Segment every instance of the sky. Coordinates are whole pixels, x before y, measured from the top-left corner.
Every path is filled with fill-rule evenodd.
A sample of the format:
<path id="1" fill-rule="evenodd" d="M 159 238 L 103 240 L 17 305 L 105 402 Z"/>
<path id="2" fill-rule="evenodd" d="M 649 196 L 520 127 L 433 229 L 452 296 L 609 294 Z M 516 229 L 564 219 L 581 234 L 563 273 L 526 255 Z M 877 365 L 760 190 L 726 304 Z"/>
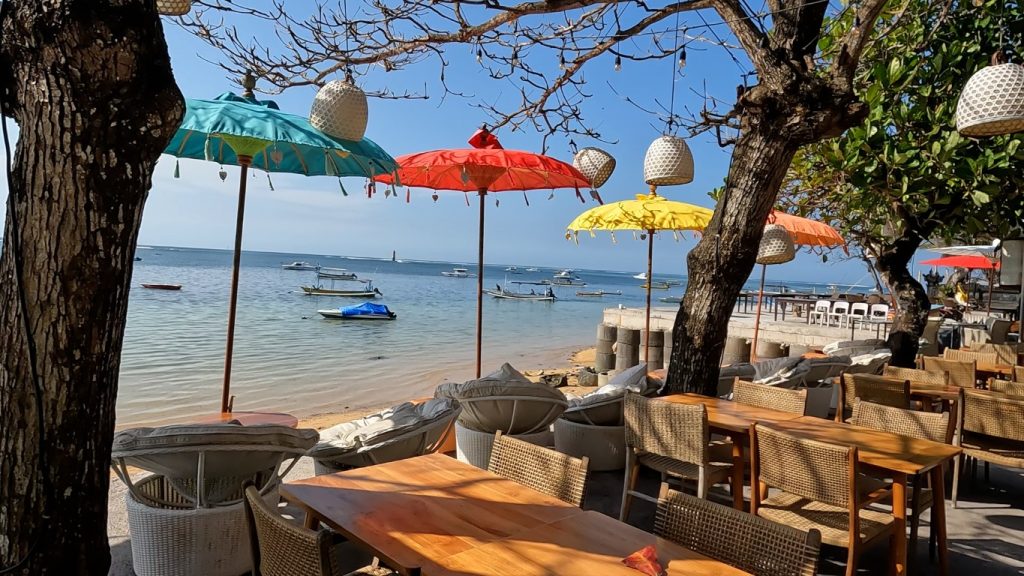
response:
<path id="1" fill-rule="evenodd" d="M 342 196 L 336 178 L 275 174 L 270 176 L 255 170 L 248 185 L 243 246 L 244 250 L 387 257 L 395 250 L 400 258 L 476 262 L 477 198 L 467 207 L 463 193 L 441 192 L 435 203 L 429 190 L 413 189 L 411 202 L 406 204 L 403 189 L 398 198 L 385 198 L 382 186 L 372 200 L 360 193 L 365 181 L 346 178 L 347 197 Z M 492 80 L 475 61 L 470 46 L 452 46 L 446 54 L 452 61 L 446 80 L 473 98 L 438 98 L 437 65 L 429 62 L 398 71 L 366 70 L 358 82 L 368 91 L 382 88 L 420 90 L 425 84 L 432 98 L 425 100 L 370 100 L 367 135 L 394 156 L 425 150 L 466 147 L 466 141 L 487 116 L 470 105 L 475 101 L 509 101 L 516 93 L 509 81 Z M 571 190 L 557 190 L 549 201 L 549 191 L 528 192 L 529 207 L 519 191 L 488 196 L 486 228 L 486 261 L 498 264 L 602 269 L 635 272 L 645 269 L 646 243 L 621 233 L 614 244 L 607 234 L 581 235 L 577 244 L 565 238 L 565 226 L 582 211 L 596 205 L 591 199 L 583 205 Z M 585 69 L 589 95 L 583 113 L 611 144 L 574 137 L 577 146 L 598 146 L 617 158 L 617 169 L 600 191 L 605 202 L 629 199 L 646 190 L 641 170 L 646 147 L 665 129 L 657 117 L 624 100 L 627 96 L 649 110 L 669 102 L 675 62 L 624 62 L 621 71 L 616 73 L 611 55 L 588 62 Z M 227 179 L 221 182 L 218 164 L 182 159 L 175 179 L 175 158 L 163 155 L 156 167 L 139 237 L 139 244 L 231 249 L 233 243 L 239 168 L 226 165 Z M 697 41 L 689 44 L 686 69 L 675 77 L 675 109 L 700 110 L 704 91 L 731 101 L 746 66 L 718 46 Z M 209 98 L 239 88 L 216 63 L 225 57 L 166 20 L 164 26 L 176 79 L 186 98 Z M 661 196 L 713 208 L 708 192 L 724 181 L 732 150 L 720 148 L 710 133 L 687 139 L 695 160 L 695 179 L 691 184 L 659 188 Z M 825 264 L 819 255 L 801 253 L 794 262 L 769 268 L 768 279 L 871 284 L 864 264 L 835 253 Z M 667 234 L 655 241 L 655 273 L 685 274 L 685 255 L 697 242 L 687 232 L 676 242 Z M 283 110 L 307 116 L 316 88 L 296 87 L 271 97 Z M 499 130 L 496 134 L 506 148 L 540 152 L 542 142 L 540 133 Z M 567 162 L 573 158 L 566 138 L 549 139 L 548 154 Z M 250 26 L 242 32 L 266 37 L 270 29 Z M 696 25 L 698 17 L 686 15 L 682 25 Z M 548 54 L 523 55 L 528 58 L 556 57 Z M 727 35 L 725 26 L 716 26 L 717 34 Z M 721 21 L 708 11 L 707 21 Z M 0 192 L 6 199 L 6 182 Z"/>

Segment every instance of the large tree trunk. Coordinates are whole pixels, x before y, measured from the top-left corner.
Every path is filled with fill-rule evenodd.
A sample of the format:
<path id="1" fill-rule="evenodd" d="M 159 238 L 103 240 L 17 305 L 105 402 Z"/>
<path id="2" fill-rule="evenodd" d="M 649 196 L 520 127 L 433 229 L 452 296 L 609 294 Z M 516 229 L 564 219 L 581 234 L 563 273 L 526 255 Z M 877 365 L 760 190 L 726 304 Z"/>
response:
<path id="1" fill-rule="evenodd" d="M 5 112 L 15 119 L 20 129 L 10 183 L 0 281 L 0 568 L 16 566 L 15 574 L 107 574 L 110 560 L 106 531 L 110 455 L 120 355 L 137 234 L 154 164 L 183 115 L 183 101 L 172 76 L 166 44 L 153 0 L 3 0 L 0 89 Z"/>
<path id="2" fill-rule="evenodd" d="M 766 123 L 754 126 L 744 132 L 736 143 L 725 188 L 714 215 L 701 240 L 688 256 L 688 285 L 673 327 L 673 345 L 668 374 L 668 392 L 693 392 L 715 396 L 721 355 L 728 330 L 728 321 L 739 293 L 753 268 L 764 225 L 797 147 L 779 136 L 779 127 Z"/>
<path id="3" fill-rule="evenodd" d="M 919 237 L 912 233 L 906 233 L 882 251 L 876 259 L 876 268 L 884 277 L 898 303 L 898 312 L 891 332 L 888 338 L 888 345 L 892 351 L 890 363 L 895 366 L 914 367 L 919 346 L 918 342 L 926 326 L 930 303 L 926 290 L 910 273 L 908 266 L 920 243 Z"/>

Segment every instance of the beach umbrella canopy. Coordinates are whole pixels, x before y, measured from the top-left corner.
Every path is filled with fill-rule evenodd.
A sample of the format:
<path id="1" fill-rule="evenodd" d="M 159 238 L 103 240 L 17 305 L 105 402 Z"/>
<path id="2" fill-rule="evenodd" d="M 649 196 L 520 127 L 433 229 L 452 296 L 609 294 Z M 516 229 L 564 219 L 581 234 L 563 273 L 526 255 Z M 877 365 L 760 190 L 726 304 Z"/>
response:
<path id="1" fill-rule="evenodd" d="M 653 247 L 654 234 L 658 231 L 701 231 L 709 224 L 714 212 L 710 209 L 686 203 L 671 201 L 656 194 L 653 190 L 648 194 L 638 194 L 635 199 L 611 203 L 590 209 L 577 216 L 567 227 L 570 236 L 577 237 L 580 231 L 644 231 L 647 235 L 648 245 L 646 299 L 646 316 L 645 327 L 649 338 L 650 324 Z M 649 347 L 645 347 L 645 362 L 647 362 Z"/>
<path id="2" fill-rule="evenodd" d="M 788 233 L 796 247 L 825 248 L 846 247 L 846 242 L 836 230 L 827 224 L 806 218 L 772 210 L 767 220 L 768 225 L 781 226 Z M 761 305 L 765 280 L 766 264 L 762 264 L 762 272 L 759 286 L 757 312 L 756 310 L 754 336 L 751 349 L 751 360 L 755 362 L 761 311 Z"/>
<path id="3" fill-rule="evenodd" d="M 371 177 L 397 169 L 396 161 L 376 144 L 365 138 L 358 142 L 335 139 L 313 128 L 304 117 L 281 112 L 275 102 L 255 100 L 250 91 L 255 81 L 248 75 L 244 83 L 249 91 L 243 96 L 225 93 L 212 100 L 186 99 L 186 112 L 182 123 L 164 152 L 180 158 L 199 159 L 241 166 L 233 262 L 221 411 L 230 411 L 230 382 L 238 282 L 248 167 L 252 166 L 270 172 L 281 172 L 307 175 L 354 176 Z M 175 176 L 180 172 L 176 165 Z"/>
<path id="4" fill-rule="evenodd" d="M 999 268 L 999 263 L 987 257 L 978 255 L 961 255 L 959 256 L 948 256 L 922 261 L 919 263 L 922 265 L 958 268 L 993 270 Z"/>
<path id="5" fill-rule="evenodd" d="M 375 179 L 386 184 L 462 192 L 475 192 L 479 197 L 476 360 L 476 377 L 481 376 L 482 313 L 484 250 L 485 197 L 489 192 L 522 191 L 541 189 L 573 188 L 582 201 L 580 188 L 591 186 L 586 177 L 570 164 L 542 155 L 530 152 L 504 149 L 496 137 L 484 128 L 476 132 L 468 141 L 472 148 L 427 151 L 397 157 L 397 171 L 378 174 Z"/>

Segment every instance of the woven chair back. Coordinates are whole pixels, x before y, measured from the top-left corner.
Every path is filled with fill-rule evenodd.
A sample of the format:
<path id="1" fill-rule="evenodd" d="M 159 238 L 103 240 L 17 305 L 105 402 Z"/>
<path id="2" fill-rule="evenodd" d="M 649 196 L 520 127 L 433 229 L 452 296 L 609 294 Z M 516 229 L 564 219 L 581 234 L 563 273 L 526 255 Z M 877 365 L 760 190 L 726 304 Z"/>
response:
<path id="1" fill-rule="evenodd" d="M 764 385 L 735 378 L 733 390 L 733 401 L 746 405 L 803 415 L 805 413 L 807 397 L 807 389 L 796 390 Z"/>
<path id="2" fill-rule="evenodd" d="M 311 530 L 290 522 L 268 506 L 255 487 L 248 487 L 245 492 L 245 509 L 254 551 L 255 576 L 332 576 L 329 533 Z"/>
<path id="3" fill-rule="evenodd" d="M 704 465 L 708 464 L 708 449 L 710 437 L 706 407 L 702 404 L 690 405 L 678 404 L 656 399 L 650 399 L 637 394 L 627 393 L 624 405 L 626 445 L 641 453 L 653 454 L 684 462 Z"/>
<path id="4" fill-rule="evenodd" d="M 856 399 L 899 408 L 907 408 L 910 403 L 910 393 L 909 384 L 907 380 L 884 376 L 865 374 L 844 374 L 842 381 L 844 405 L 847 409 L 851 409 Z"/>
<path id="5" fill-rule="evenodd" d="M 1014 441 L 1024 441 L 1024 399 L 1001 397 L 978 391 L 966 390 L 964 396 L 964 406 L 963 427 L 964 431 L 977 433 Z"/>
<path id="6" fill-rule="evenodd" d="M 943 443 L 948 443 L 952 441 L 953 430 L 949 412 L 935 413 L 909 410 L 865 401 L 856 401 L 853 406 L 851 424 L 889 432 L 904 436 L 908 436 Z"/>
<path id="7" fill-rule="evenodd" d="M 845 508 L 849 507 L 852 491 L 851 483 L 855 473 L 850 466 L 855 466 L 854 455 L 856 448 L 831 444 L 799 437 L 756 423 L 754 430 L 757 449 L 753 456 L 757 460 L 755 464 L 759 480 L 767 485 L 804 498 Z"/>
<path id="8" fill-rule="evenodd" d="M 1024 382 L 1015 382 L 996 379 L 989 380 L 989 390 L 993 392 L 1001 393 L 1011 397 L 1020 398 L 1024 398 Z"/>
<path id="9" fill-rule="evenodd" d="M 934 357 L 923 357 L 923 365 L 925 370 L 930 371 L 944 371 L 949 373 L 949 384 L 965 388 L 974 388 L 976 384 L 976 361 L 963 361 Z"/>
<path id="10" fill-rule="evenodd" d="M 578 459 L 553 450 L 504 435 L 500 431 L 496 435 L 488 467 L 488 471 L 579 507 L 582 503 L 589 462 L 587 458 Z"/>
<path id="11" fill-rule="evenodd" d="M 949 385 L 949 373 L 945 371 L 931 371 L 919 369 L 887 366 L 883 370 L 883 376 L 907 380 L 913 384 L 929 386 L 944 387 Z"/>
<path id="12" fill-rule="evenodd" d="M 989 330 L 989 336 L 992 344 L 997 345 L 1005 345 L 1012 323 L 1009 319 L 995 319 L 992 324 Z M 1010 363 L 1015 363 L 1016 359 L 1016 354 L 1014 350 L 1014 361 Z"/>
<path id="13" fill-rule="evenodd" d="M 958 350 L 947 348 L 943 354 L 943 359 L 965 362 L 971 362 L 997 364 L 998 360 L 997 356 L 995 352 L 985 352 Z"/>
<path id="14" fill-rule="evenodd" d="M 1013 368 L 1013 380 L 1019 382 L 1024 382 L 1024 366 L 1016 366 L 1016 364 Z"/>
<path id="15" fill-rule="evenodd" d="M 813 576 L 816 572 L 819 554 L 821 535 L 818 530 L 803 531 L 767 520 L 738 510 L 669 489 L 659 500 L 656 514 L 654 534 L 685 547 L 750 573 L 762 576 Z"/>
<path id="16" fill-rule="evenodd" d="M 977 346 L 978 352 L 995 353 L 998 364 L 1009 365 L 1014 366 L 1017 362 L 1017 346 L 1014 344 L 999 344 L 990 342 L 988 343 L 982 343 Z"/>

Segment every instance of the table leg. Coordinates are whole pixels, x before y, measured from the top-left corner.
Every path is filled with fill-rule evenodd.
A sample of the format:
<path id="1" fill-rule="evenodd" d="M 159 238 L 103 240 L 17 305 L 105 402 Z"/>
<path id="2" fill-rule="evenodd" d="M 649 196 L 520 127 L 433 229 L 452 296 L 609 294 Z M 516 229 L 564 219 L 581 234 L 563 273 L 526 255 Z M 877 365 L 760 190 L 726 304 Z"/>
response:
<path id="1" fill-rule="evenodd" d="M 303 522 L 303 526 L 308 529 L 316 529 L 319 523 L 319 517 L 315 515 L 312 511 L 306 509 L 305 516 Z"/>
<path id="2" fill-rule="evenodd" d="M 733 440 L 732 456 L 733 460 L 732 487 L 733 505 L 736 510 L 744 511 L 744 500 L 743 496 L 744 478 L 743 442 L 738 434 Z"/>
<path id="3" fill-rule="evenodd" d="M 894 532 L 893 543 L 891 550 L 890 575 L 903 576 L 907 573 L 906 569 L 907 557 L 907 531 L 906 519 L 907 497 L 906 493 L 907 485 L 907 474 L 895 472 L 893 476 L 892 493 L 892 512 L 894 519 L 893 528 Z"/>
<path id="4" fill-rule="evenodd" d="M 948 551 L 945 512 L 945 503 L 943 466 L 937 466 L 931 470 L 931 486 L 933 498 L 931 513 L 931 519 L 929 529 L 936 531 L 940 574 L 944 575 L 948 574 Z"/>

